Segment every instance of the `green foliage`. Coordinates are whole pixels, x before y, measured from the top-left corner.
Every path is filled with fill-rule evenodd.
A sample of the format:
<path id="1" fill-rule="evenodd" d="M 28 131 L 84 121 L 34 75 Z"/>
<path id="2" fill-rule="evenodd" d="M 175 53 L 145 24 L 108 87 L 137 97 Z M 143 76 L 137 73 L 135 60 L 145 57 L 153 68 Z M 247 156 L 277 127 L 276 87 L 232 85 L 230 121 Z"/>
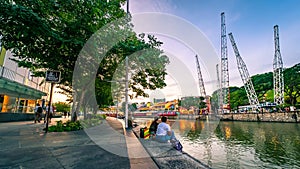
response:
<path id="1" fill-rule="evenodd" d="M 83 129 L 83 127 L 79 121 L 74 122 L 68 121 L 64 123 L 61 122 L 63 121 L 57 121 L 57 124 L 49 127 L 48 131 L 51 132 L 56 132 L 71 131 L 75 131 Z"/>
<path id="2" fill-rule="evenodd" d="M 106 115 L 92 115 L 91 118 L 90 118 L 83 120 L 73 122 L 69 120 L 64 123 L 61 121 L 57 121 L 57 124 L 49 127 L 48 131 L 51 132 L 57 132 L 72 131 L 83 130 L 81 129 L 92 127 L 101 124 L 104 119 L 106 119 Z"/>
<path id="3" fill-rule="evenodd" d="M 179 106 L 189 109 L 191 107 L 195 107 L 200 109 L 202 108 L 206 108 L 206 103 L 204 102 L 205 98 L 203 97 L 186 97 L 180 101 Z"/>
<path id="4" fill-rule="evenodd" d="M 129 112 L 133 112 L 137 110 L 137 108 L 135 104 L 136 103 L 130 104 L 129 102 L 128 106 L 128 110 Z M 125 112 L 125 104 L 127 103 L 123 102 L 122 101 L 121 110 L 123 112 Z"/>
<path id="5" fill-rule="evenodd" d="M 59 102 L 55 103 L 52 105 L 56 107 L 56 111 L 59 112 L 69 112 L 70 110 L 70 105 L 64 102 Z"/>
<path id="6" fill-rule="evenodd" d="M 126 13 L 121 8 L 121 4 L 125 0 L 101 1 L 71 1 L 57 0 L 53 1 L 23 0 L 1 0 L 0 5 L 1 10 L 0 13 L 1 34 L 3 35 L 2 41 L 5 48 L 11 50 L 14 56 L 14 60 L 19 62 L 19 66 L 30 68 L 36 76 L 44 76 L 43 69 L 52 69 L 61 71 L 62 75 L 61 83 L 67 86 L 71 86 L 72 75 L 75 62 L 80 51 L 85 43 L 92 34 L 108 22 L 116 18 L 124 17 Z"/>
<path id="7" fill-rule="evenodd" d="M 284 90 L 286 98 L 285 102 L 290 105 L 295 105 L 293 106 L 300 105 L 299 99 L 300 101 L 300 63 L 297 64 L 291 68 L 287 69 L 284 70 L 284 76 L 285 90 Z"/>
<path id="8" fill-rule="evenodd" d="M 119 18 L 126 16 L 126 13 L 121 6 L 127 0 L 108 0 L 72 1 L 58 0 L 50 1 L 28 0 L 2 0 L 0 3 L 0 31 L 3 36 L 2 43 L 6 49 L 11 50 L 13 54 L 12 60 L 18 61 L 19 66 L 28 68 L 37 76 L 44 77 L 44 69 L 52 69 L 61 71 L 61 82 L 60 87 L 63 93 L 71 97 L 73 72 L 77 57 L 87 41 L 93 34 L 104 26 Z M 118 29 L 123 30 L 128 29 L 130 36 L 117 44 L 109 51 L 105 55 L 105 57 L 100 64 L 96 76 L 97 77 L 95 87 L 97 104 L 101 107 L 106 107 L 113 104 L 113 98 L 111 88 L 111 84 L 106 82 L 113 79 L 117 69 L 124 60 L 126 56 L 130 56 L 138 51 L 146 51 L 135 55 L 136 57 L 130 57 L 130 72 L 135 72 L 129 82 L 129 86 L 135 97 L 140 96 L 149 96 L 144 92 L 147 88 L 153 90 L 167 86 L 164 82 L 166 73 L 165 65 L 169 63 L 168 57 L 162 54 L 160 47 L 162 43 L 157 40 L 153 35 L 136 35 L 132 30 L 132 24 L 120 22 L 116 27 L 110 29 L 114 30 Z M 83 106 L 91 100 L 91 94 L 83 86 L 80 99 Z M 73 102 L 72 97 L 68 101 Z"/>
<path id="9" fill-rule="evenodd" d="M 106 115 L 92 114 L 91 117 L 87 118 L 83 120 L 80 120 L 81 125 L 85 128 L 87 128 L 91 127 L 96 126 L 102 123 L 103 120 L 106 119 Z"/>

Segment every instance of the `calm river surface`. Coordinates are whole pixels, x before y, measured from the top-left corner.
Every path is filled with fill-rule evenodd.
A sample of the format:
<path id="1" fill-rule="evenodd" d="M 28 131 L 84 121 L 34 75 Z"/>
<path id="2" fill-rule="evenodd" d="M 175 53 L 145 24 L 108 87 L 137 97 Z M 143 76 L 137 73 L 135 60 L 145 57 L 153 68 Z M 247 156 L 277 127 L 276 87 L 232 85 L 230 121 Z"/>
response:
<path id="1" fill-rule="evenodd" d="M 182 143 L 184 147 L 184 151 L 211 167 L 216 169 L 223 168 L 294 168 L 300 168 L 300 124 L 292 123 L 269 123 L 247 122 L 229 122 L 207 121 L 184 120 L 170 121 L 171 125 L 175 132 L 177 137 Z M 152 120 L 146 120 L 143 124 L 149 126 Z"/>

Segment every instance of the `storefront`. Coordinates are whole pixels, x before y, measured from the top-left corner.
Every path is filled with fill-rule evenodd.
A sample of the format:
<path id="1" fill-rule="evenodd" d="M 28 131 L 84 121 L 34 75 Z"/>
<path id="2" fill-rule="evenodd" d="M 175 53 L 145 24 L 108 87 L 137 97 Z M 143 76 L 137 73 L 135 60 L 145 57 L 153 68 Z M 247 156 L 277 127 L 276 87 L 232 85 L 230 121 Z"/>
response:
<path id="1" fill-rule="evenodd" d="M 43 96 L 47 96 L 47 94 L 45 93 L 30 87 L 10 80 L 2 77 L 1 79 L 0 77 L 0 108 L 1 112 L 18 113 L 33 113 L 34 111 L 35 103 L 40 102 L 41 104 L 41 100 Z"/>

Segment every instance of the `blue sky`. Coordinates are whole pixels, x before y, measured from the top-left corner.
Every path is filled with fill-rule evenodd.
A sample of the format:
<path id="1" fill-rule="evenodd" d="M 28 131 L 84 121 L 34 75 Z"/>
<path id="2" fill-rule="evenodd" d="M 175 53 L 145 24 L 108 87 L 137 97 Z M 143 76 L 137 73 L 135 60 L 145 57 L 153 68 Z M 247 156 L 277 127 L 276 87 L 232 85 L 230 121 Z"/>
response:
<path id="1" fill-rule="evenodd" d="M 300 43 L 300 1 L 296 0 L 211 0 L 130 0 L 130 13 L 153 12 L 159 12 L 172 14 L 183 18 L 194 24 L 196 26 L 210 39 L 218 51 L 220 47 L 220 13 L 225 11 L 226 19 L 227 33 L 232 32 L 234 36 L 241 54 L 250 70 L 251 61 L 255 62 L 255 59 L 263 56 L 271 61 L 265 60 L 265 64 L 272 64 L 272 59 L 274 54 L 273 31 L 273 27 L 275 24 L 279 25 L 281 52 L 285 66 L 289 67 L 300 61 L 300 48 L 297 48 L 297 42 Z M 255 73 L 260 73 L 261 71 L 272 71 L 272 66 L 268 69 L 264 68 L 257 71 L 252 70 Z M 231 44 L 228 39 L 228 50 L 231 50 Z M 232 50 L 227 54 L 233 55 Z M 267 54 L 271 56 L 264 56 Z M 254 66 L 258 68 L 260 66 Z"/>
<path id="2" fill-rule="evenodd" d="M 272 71 L 272 65 L 274 54 L 274 40 L 273 25 L 279 25 L 279 31 L 281 55 L 283 59 L 284 67 L 290 67 L 300 62 L 300 50 L 299 46 L 300 40 L 300 1 L 296 0 L 207 0 L 130 0 L 130 12 L 133 14 L 148 12 L 158 12 L 170 14 L 180 17 L 190 22 L 203 32 L 213 45 L 218 55 L 220 55 L 220 16 L 221 12 L 225 12 L 227 34 L 232 32 L 238 47 L 240 53 L 247 66 L 248 70 L 251 75 Z M 241 86 L 242 84 L 238 71 L 235 58 L 229 38 L 227 41 L 229 63 L 230 85 Z M 187 64 L 194 64 L 194 57 L 189 55 L 183 56 L 187 60 L 191 60 Z M 196 65 L 190 65 L 192 72 L 196 71 Z M 169 43 L 167 40 L 163 43 Z"/>

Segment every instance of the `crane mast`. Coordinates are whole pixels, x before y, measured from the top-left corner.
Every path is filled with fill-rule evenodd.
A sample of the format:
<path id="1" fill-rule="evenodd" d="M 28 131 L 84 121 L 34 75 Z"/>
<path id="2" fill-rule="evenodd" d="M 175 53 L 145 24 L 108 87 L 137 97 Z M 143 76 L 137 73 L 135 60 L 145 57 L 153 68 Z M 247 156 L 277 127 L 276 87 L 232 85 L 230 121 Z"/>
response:
<path id="1" fill-rule="evenodd" d="M 206 95 L 204 84 L 201 71 L 199 60 L 197 55 L 195 56 L 196 58 L 196 62 L 198 74 L 198 80 L 199 84 L 200 96 L 201 96 L 205 97 Z"/>
<path id="2" fill-rule="evenodd" d="M 220 107 L 223 113 L 223 108 L 226 106 L 229 110 L 230 108 L 230 104 L 229 85 L 229 78 L 228 63 L 227 44 L 226 30 L 225 19 L 225 14 L 223 11 L 221 14 L 221 84 L 220 89 L 221 87 Z"/>
<path id="3" fill-rule="evenodd" d="M 251 78 L 250 76 L 247 68 L 246 65 L 241 57 L 234 39 L 232 33 L 229 33 L 229 38 L 231 42 L 234 52 L 236 56 L 237 63 L 238 69 L 244 85 L 249 102 L 250 105 L 258 105 L 259 103 L 257 96 L 252 83 Z"/>
<path id="4" fill-rule="evenodd" d="M 274 104 L 275 102 L 278 106 L 279 105 L 284 103 L 284 87 L 283 68 L 283 64 L 281 55 L 280 51 L 279 38 L 279 32 L 278 25 L 275 25 L 274 28 L 274 37 L 275 49 L 275 53 L 273 63 L 273 76 L 274 94 Z"/>
<path id="5" fill-rule="evenodd" d="M 222 92 L 220 88 L 220 84 L 219 71 L 219 64 L 216 64 L 216 68 L 217 78 L 217 90 L 218 88 L 217 93 L 218 105 L 221 105 L 220 101 L 221 99 L 220 98 L 222 93 L 220 92 Z"/>

